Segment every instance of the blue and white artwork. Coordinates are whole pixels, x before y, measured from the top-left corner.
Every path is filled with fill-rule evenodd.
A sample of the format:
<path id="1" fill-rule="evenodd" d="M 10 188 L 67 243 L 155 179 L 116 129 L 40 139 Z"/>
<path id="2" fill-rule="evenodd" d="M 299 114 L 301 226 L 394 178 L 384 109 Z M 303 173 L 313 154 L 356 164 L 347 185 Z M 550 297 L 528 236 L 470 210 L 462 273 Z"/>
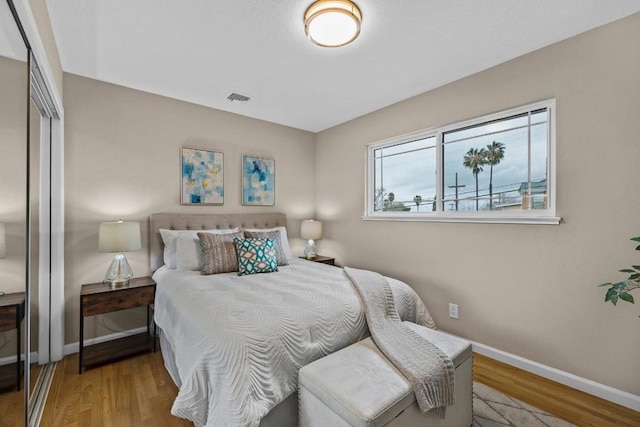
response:
<path id="1" fill-rule="evenodd" d="M 192 205 L 221 205 L 224 201 L 224 156 L 222 152 L 212 151 L 201 149 L 182 147 L 181 152 L 181 162 L 182 166 L 181 175 L 181 204 Z"/>
<path id="2" fill-rule="evenodd" d="M 275 206 L 275 160 L 247 155 L 243 155 L 242 164 L 242 205 Z"/>

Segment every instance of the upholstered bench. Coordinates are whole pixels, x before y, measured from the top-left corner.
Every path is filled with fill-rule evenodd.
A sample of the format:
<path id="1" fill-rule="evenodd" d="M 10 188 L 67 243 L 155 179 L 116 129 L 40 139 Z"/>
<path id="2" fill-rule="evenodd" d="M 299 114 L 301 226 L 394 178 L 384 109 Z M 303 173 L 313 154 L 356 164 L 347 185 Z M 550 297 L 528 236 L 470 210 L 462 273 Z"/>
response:
<path id="1" fill-rule="evenodd" d="M 455 427 L 470 426 L 472 422 L 472 353 L 470 343 L 462 339 L 411 323 L 405 323 L 442 350 L 453 360 L 455 368 L 455 404 L 447 407 L 445 419 L 421 413 L 410 383 L 378 349 L 370 337 L 303 367 L 299 372 L 299 407 L 300 427 L 380 426 L 409 427 L 415 426 L 428 427 Z"/>

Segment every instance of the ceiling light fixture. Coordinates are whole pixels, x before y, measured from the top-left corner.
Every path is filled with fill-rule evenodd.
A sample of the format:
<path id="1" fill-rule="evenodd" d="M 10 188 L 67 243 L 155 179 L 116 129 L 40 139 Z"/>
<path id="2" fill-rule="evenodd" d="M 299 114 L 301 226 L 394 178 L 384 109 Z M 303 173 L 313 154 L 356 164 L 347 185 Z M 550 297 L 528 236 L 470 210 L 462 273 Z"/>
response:
<path id="1" fill-rule="evenodd" d="M 360 32 L 362 17 L 360 10 L 354 3 L 348 0 L 318 0 L 311 5 L 306 11 L 304 16 L 305 32 L 308 38 L 317 45 L 324 47 L 339 47 L 349 44 L 357 38 Z"/>

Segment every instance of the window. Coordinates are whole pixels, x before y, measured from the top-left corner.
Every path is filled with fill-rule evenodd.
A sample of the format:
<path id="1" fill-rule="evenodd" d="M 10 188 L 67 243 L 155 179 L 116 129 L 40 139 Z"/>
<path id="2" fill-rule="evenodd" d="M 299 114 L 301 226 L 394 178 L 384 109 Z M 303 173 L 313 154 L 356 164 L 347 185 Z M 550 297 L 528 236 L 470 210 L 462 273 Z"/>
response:
<path id="1" fill-rule="evenodd" d="M 485 222 L 547 223 L 559 223 L 559 218 L 555 218 L 554 155 L 555 100 L 550 100 L 456 124 L 403 136 L 368 145 L 367 209 L 364 219 L 392 219 Z"/>

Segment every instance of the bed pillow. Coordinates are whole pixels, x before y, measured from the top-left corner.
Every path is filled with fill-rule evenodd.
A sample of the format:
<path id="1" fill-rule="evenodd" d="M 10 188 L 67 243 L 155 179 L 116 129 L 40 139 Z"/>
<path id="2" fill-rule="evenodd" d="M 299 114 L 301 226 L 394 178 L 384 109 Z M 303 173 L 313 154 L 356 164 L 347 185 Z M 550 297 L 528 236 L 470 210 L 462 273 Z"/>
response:
<path id="1" fill-rule="evenodd" d="M 274 240 L 269 238 L 249 238 L 245 239 L 235 238 L 234 240 L 238 262 L 238 276 L 252 274 L 273 272 L 278 271 Z"/>
<path id="2" fill-rule="evenodd" d="M 283 253 L 287 260 L 294 258 L 291 253 L 290 246 L 288 241 L 287 230 L 283 225 L 278 227 L 259 229 L 245 229 L 245 232 L 264 232 L 279 231 L 281 238 L 281 242 Z"/>
<path id="3" fill-rule="evenodd" d="M 203 255 L 201 245 L 197 235 L 193 237 L 189 236 L 178 236 L 176 243 L 176 264 L 177 270 L 199 271 L 203 269 L 204 263 Z"/>
<path id="4" fill-rule="evenodd" d="M 201 245 L 203 257 L 203 267 L 200 274 L 206 275 L 233 272 L 238 272 L 238 261 L 234 244 L 234 239 L 238 238 L 240 239 L 244 238 L 244 233 L 240 230 L 239 232 L 224 234 L 215 234 L 204 232 L 197 233 Z"/>
<path id="5" fill-rule="evenodd" d="M 164 263 L 169 269 L 177 269 L 177 260 L 176 256 L 177 250 L 177 240 L 178 236 L 189 236 L 197 240 L 197 232 L 204 232 L 216 234 L 222 234 L 238 232 L 239 228 L 234 229 L 222 229 L 200 230 L 181 230 L 159 229 L 164 245 L 164 254 L 163 252 Z"/>
<path id="6" fill-rule="evenodd" d="M 282 235 L 279 230 L 271 231 L 248 231 L 248 229 L 245 233 L 245 238 L 252 238 L 273 239 L 276 253 L 277 266 L 282 266 L 289 264 L 288 259 L 284 251 L 282 243 Z"/>

